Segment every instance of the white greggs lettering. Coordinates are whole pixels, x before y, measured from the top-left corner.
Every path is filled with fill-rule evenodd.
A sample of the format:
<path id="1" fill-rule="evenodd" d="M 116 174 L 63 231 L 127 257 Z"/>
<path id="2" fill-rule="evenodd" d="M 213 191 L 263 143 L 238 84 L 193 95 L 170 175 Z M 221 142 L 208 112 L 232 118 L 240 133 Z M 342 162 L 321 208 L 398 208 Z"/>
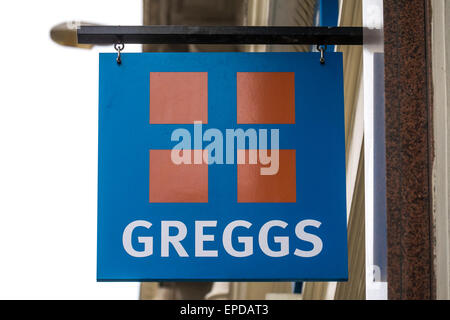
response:
<path id="1" fill-rule="evenodd" d="M 186 237 L 188 233 L 188 229 L 184 223 L 179 221 L 161 221 L 161 234 L 160 249 L 161 257 L 169 257 L 170 253 L 169 246 L 171 245 L 175 250 L 179 257 L 189 257 L 188 253 L 183 246 L 182 242 Z M 269 247 L 269 233 L 272 228 L 285 229 L 289 225 L 285 222 L 280 220 L 271 220 L 264 224 L 259 231 L 258 238 L 259 247 L 264 254 L 270 257 L 283 257 L 290 254 L 289 240 L 289 236 L 273 236 L 273 242 L 276 243 L 277 250 Z M 252 226 L 250 222 L 243 220 L 237 220 L 231 222 L 225 227 L 222 238 L 223 247 L 228 254 L 234 257 L 247 257 L 252 255 L 254 250 L 253 246 L 254 240 L 252 236 L 237 236 L 237 242 L 241 244 L 243 249 L 239 250 L 233 247 L 233 231 L 239 227 L 250 230 Z M 144 220 L 138 220 L 130 223 L 124 230 L 122 240 L 125 251 L 130 255 L 137 258 L 146 257 L 153 255 L 154 241 L 153 236 L 137 236 L 138 243 L 143 244 L 143 249 L 138 251 L 132 246 L 133 233 L 135 229 L 139 227 L 147 229 L 151 228 L 152 224 Z M 295 234 L 298 239 L 312 244 L 312 249 L 307 251 L 296 248 L 293 252 L 294 256 L 309 258 L 316 256 L 322 251 L 323 245 L 321 238 L 314 234 L 309 233 L 305 231 L 305 227 L 313 227 L 318 229 L 321 225 L 321 222 L 314 220 L 303 220 L 298 223 L 295 228 Z M 207 234 L 204 229 L 217 227 L 217 221 L 195 221 L 195 257 L 218 257 L 218 250 L 207 250 L 203 247 L 205 242 L 216 242 L 214 234 Z M 176 232 L 169 232 L 171 229 L 176 229 Z"/>

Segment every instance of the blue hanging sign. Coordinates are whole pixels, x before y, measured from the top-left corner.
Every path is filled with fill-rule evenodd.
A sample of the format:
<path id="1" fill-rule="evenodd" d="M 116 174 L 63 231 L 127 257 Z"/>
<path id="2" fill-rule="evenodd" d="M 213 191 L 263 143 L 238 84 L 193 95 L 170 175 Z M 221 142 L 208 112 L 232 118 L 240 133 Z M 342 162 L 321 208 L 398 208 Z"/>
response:
<path id="1" fill-rule="evenodd" d="M 99 281 L 212 280 L 220 281 L 286 280 L 343 281 L 348 278 L 347 257 L 345 158 L 342 53 L 326 53 L 326 64 L 319 64 L 319 53 L 135 53 L 123 54 L 121 66 L 115 62 L 115 54 L 100 54 L 99 156 L 98 207 L 98 254 L 97 277 Z"/>

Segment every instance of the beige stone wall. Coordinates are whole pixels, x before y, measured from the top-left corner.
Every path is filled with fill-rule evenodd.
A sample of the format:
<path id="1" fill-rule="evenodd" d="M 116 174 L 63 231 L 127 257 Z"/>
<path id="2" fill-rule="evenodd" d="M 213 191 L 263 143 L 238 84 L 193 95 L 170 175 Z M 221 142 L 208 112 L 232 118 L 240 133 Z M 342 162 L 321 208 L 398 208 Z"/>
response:
<path id="1" fill-rule="evenodd" d="M 348 236 L 349 268 L 349 282 L 310 282 L 305 284 L 303 296 L 304 300 L 341 299 L 365 299 L 365 238 L 364 185 L 364 153 L 363 149 L 364 129 L 363 111 L 364 107 L 362 80 L 362 46 L 338 46 L 337 51 L 343 52 L 344 62 L 344 83 L 345 117 L 346 158 Z M 339 26 L 362 26 L 362 0 L 341 0 Z"/>
<path id="2" fill-rule="evenodd" d="M 450 60 L 450 5 L 449 1 L 439 0 L 432 0 L 432 52 L 433 86 L 434 93 L 433 100 L 434 111 L 433 122 L 434 147 L 435 153 L 433 164 L 433 175 L 432 179 L 433 189 L 433 209 L 436 241 L 435 248 L 436 294 L 437 299 L 450 299 L 450 212 L 449 208 L 450 196 L 450 156 L 449 152 L 450 148 Z"/>

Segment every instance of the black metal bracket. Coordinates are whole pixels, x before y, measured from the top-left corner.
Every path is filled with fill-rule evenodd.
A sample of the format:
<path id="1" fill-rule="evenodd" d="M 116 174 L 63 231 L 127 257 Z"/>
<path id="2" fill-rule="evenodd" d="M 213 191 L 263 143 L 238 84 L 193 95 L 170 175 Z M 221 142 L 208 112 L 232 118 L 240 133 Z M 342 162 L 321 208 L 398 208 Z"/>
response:
<path id="1" fill-rule="evenodd" d="M 169 25 L 167 26 L 82 26 L 77 30 L 78 44 L 114 44 L 118 43 L 141 44 L 273 44 L 288 45 L 299 44 L 322 45 L 363 45 L 363 27 L 271 27 L 249 26 L 177 26 Z"/>

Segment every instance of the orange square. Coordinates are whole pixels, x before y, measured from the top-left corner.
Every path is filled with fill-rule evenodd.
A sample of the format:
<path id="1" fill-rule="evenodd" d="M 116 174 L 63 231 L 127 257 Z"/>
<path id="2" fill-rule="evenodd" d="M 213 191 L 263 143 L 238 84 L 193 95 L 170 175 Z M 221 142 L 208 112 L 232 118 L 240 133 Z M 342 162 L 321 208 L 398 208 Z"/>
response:
<path id="1" fill-rule="evenodd" d="M 295 124 L 295 72 L 237 72 L 237 123 L 242 124 Z"/>
<path id="2" fill-rule="evenodd" d="M 197 120 L 207 124 L 208 116 L 208 76 L 207 72 L 150 72 L 150 124 L 190 124 Z"/>
<path id="3" fill-rule="evenodd" d="M 208 167 L 207 163 L 195 164 L 191 161 L 192 164 L 176 164 L 172 162 L 171 155 L 172 150 L 150 150 L 149 173 L 149 202 L 164 203 L 173 203 L 178 202 L 189 203 L 208 202 Z"/>
<path id="4" fill-rule="evenodd" d="M 264 202 L 277 203 L 296 202 L 296 161 L 295 150 L 279 150 L 279 164 L 277 173 L 273 175 L 261 175 L 260 168 L 271 166 L 269 165 L 261 165 L 258 154 L 258 164 L 248 164 L 248 160 L 245 164 L 238 164 L 237 181 L 238 202 L 244 203 L 255 202 Z M 246 154 L 246 159 L 249 159 L 248 150 L 245 150 Z"/>

